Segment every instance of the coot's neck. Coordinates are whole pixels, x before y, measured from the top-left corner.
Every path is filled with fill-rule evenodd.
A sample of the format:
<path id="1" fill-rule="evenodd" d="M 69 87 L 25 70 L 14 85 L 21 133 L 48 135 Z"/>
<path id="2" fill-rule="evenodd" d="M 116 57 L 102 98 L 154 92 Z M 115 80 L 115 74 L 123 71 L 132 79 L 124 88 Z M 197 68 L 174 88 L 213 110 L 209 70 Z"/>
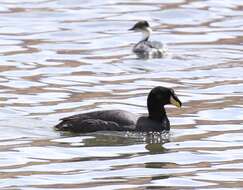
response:
<path id="1" fill-rule="evenodd" d="M 151 103 L 149 104 L 148 105 L 148 110 L 149 118 L 153 120 L 161 122 L 162 121 L 166 120 L 167 118 L 166 112 L 164 106 L 156 104 Z"/>
<path id="2" fill-rule="evenodd" d="M 142 40 L 141 38 L 140 42 L 148 41 L 149 38 L 152 31 L 150 28 L 146 28 L 142 30 L 141 29 L 142 35 Z"/>

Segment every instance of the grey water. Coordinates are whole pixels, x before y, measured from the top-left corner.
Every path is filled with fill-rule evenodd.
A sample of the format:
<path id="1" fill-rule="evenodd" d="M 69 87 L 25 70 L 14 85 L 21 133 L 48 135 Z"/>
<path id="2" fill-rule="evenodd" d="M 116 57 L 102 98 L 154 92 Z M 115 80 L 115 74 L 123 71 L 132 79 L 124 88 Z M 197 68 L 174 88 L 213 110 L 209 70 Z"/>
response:
<path id="1" fill-rule="evenodd" d="M 89 0 L 1 0 L 0 5 L 0 166 L 0 189 L 28 190 L 73 189 L 103 190 L 120 189 L 132 190 L 151 189 L 198 189 L 237 190 L 243 188 L 243 70 L 242 66 L 243 54 L 243 0 L 227 0 L 223 1 L 213 0 L 162 0 L 140 1 L 126 0 Z M 168 105 L 167 110 L 172 127 L 170 134 L 145 134 L 110 132 L 103 132 L 80 135 L 56 132 L 52 127 L 58 122 L 59 118 L 88 111 L 108 109 L 122 109 L 142 114 L 146 113 L 146 97 L 150 89 L 159 85 L 174 88 L 183 103 L 183 107 L 179 109 Z M 154 31 L 152 38 L 167 44 L 169 54 L 162 59 L 138 59 L 131 51 L 132 47 L 140 38 L 140 34 L 127 31 L 137 20 L 148 20 Z"/>

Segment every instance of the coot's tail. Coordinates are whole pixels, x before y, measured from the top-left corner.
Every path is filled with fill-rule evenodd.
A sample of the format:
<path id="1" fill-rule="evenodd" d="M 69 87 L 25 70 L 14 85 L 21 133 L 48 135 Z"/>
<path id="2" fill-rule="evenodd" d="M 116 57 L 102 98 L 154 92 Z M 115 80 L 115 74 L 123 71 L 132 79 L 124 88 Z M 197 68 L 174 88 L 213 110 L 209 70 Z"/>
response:
<path id="1" fill-rule="evenodd" d="M 67 121 L 63 120 L 61 122 L 54 126 L 54 129 L 58 131 L 69 131 L 72 126 L 70 126 L 70 125 Z"/>

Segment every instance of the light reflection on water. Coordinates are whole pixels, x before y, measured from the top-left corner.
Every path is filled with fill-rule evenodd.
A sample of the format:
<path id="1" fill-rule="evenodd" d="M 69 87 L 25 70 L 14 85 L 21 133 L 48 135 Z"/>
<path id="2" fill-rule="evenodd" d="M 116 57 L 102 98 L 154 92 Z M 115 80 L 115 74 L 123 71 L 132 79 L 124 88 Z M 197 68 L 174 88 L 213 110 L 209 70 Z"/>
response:
<path id="1" fill-rule="evenodd" d="M 181 189 L 185 188 L 198 189 L 241 189 L 243 185 L 242 180 L 243 168 L 242 160 L 243 156 L 242 141 L 243 120 L 242 51 L 242 30 L 243 26 L 242 1 L 190 1 L 184 0 L 162 1 L 107 1 L 53 0 L 23 1 L 9 0 L 0 2 L 0 57 L 1 61 L 0 74 L 0 129 L 0 189 L 77 189 L 81 188 L 92 189 Z M 57 123 L 59 118 L 86 111 L 108 109 L 123 109 L 138 113 L 146 113 L 146 96 L 151 88 L 160 85 L 173 87 L 184 104 L 181 110 L 168 106 L 168 113 L 172 126 L 171 134 L 141 134 L 112 132 L 87 134 L 78 136 L 70 133 L 60 133 L 53 130 L 52 126 Z M 131 46 L 141 37 L 137 34 L 126 31 L 139 19 L 147 19 L 154 29 L 153 38 L 162 41 L 168 45 L 169 55 L 162 59 L 138 60 L 131 52 Z"/>

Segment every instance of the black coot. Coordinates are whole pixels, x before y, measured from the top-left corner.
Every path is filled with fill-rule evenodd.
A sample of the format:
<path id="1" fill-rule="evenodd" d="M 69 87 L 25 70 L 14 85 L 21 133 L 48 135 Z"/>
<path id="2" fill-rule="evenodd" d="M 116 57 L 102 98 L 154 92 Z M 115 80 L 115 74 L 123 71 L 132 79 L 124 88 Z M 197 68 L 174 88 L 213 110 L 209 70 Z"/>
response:
<path id="1" fill-rule="evenodd" d="M 162 131 L 170 129 L 170 123 L 167 117 L 164 105 L 168 104 L 172 104 L 178 107 L 181 107 L 181 102 L 176 95 L 173 89 L 159 86 L 152 89 L 149 94 L 147 100 L 148 116 L 139 116 L 130 112 L 121 110 L 108 110 L 91 112 L 75 115 L 61 119 L 61 122 L 54 127 L 58 130 L 83 133 L 99 131 L 137 131 L 141 132 L 156 131 Z"/>

